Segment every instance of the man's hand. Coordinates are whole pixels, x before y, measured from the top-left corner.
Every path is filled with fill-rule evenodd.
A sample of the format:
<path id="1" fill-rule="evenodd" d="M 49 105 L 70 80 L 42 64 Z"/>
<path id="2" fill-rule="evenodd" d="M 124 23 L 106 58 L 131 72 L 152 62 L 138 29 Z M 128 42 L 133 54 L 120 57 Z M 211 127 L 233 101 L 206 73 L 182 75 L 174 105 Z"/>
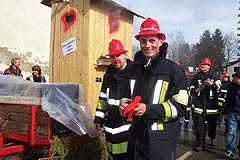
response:
<path id="1" fill-rule="evenodd" d="M 146 105 L 143 103 L 139 103 L 138 107 L 134 109 L 133 116 L 137 117 L 141 117 L 146 111 Z"/>
<path id="2" fill-rule="evenodd" d="M 128 103 L 126 103 L 123 101 L 121 101 L 119 107 L 119 114 L 124 117 L 128 116 L 126 115 L 123 114 L 125 108 L 127 107 Z"/>
<path id="3" fill-rule="evenodd" d="M 211 82 L 210 78 L 207 79 L 203 82 L 208 86 L 212 86 L 213 83 Z"/>

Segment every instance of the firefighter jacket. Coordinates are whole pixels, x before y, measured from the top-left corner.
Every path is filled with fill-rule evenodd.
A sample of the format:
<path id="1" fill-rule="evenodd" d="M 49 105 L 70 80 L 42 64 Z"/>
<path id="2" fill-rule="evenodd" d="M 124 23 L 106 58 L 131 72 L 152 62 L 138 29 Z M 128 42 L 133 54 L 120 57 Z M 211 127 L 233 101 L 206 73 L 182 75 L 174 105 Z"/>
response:
<path id="1" fill-rule="evenodd" d="M 131 61 L 127 59 L 127 65 L 125 69 L 121 72 L 117 71 L 115 67 L 111 64 L 104 75 L 102 86 L 100 93 L 99 98 L 96 109 L 96 113 L 94 123 L 100 123 L 104 128 L 107 142 L 108 150 L 111 155 L 126 153 L 127 152 L 127 148 L 128 132 L 130 125 L 126 120 L 127 119 L 119 114 L 119 109 L 120 100 L 125 97 L 130 98 L 130 89 L 129 82 L 127 76 L 127 71 L 131 63 Z"/>
<path id="2" fill-rule="evenodd" d="M 236 102 L 240 100 L 240 85 L 235 84 L 237 83 L 231 82 L 230 82 L 227 88 L 227 93 L 226 100 L 223 113 L 226 114 L 227 114 L 231 112 L 231 113 L 235 113 L 240 114 L 239 108 L 236 106 L 238 106 Z"/>
<path id="3" fill-rule="evenodd" d="M 140 117 L 133 117 L 131 133 L 135 140 L 137 139 L 143 142 L 148 142 L 155 139 L 177 139 L 178 135 L 179 127 L 178 118 L 184 116 L 185 114 L 188 101 L 187 84 L 186 78 L 183 69 L 173 62 L 165 58 L 165 54 L 161 53 L 161 49 L 160 51 L 152 60 L 147 62 L 140 50 L 135 57 L 133 64 L 131 68 L 130 78 L 130 82 L 132 98 L 133 100 L 137 96 L 141 96 L 142 98 L 141 104 L 142 103 L 146 104 L 146 113 Z"/>
<path id="4" fill-rule="evenodd" d="M 220 90 L 218 94 L 218 103 L 217 103 L 219 107 L 223 107 L 222 108 L 224 107 L 227 94 L 227 90 L 228 84 L 231 82 L 229 81 L 222 81 L 221 84 L 222 84 Z"/>
<path id="5" fill-rule="evenodd" d="M 208 114 L 219 114 L 219 106 L 217 105 L 218 99 L 218 93 L 221 87 L 221 82 L 218 75 L 210 69 L 209 71 L 205 72 L 200 72 L 195 75 L 192 80 L 191 84 L 191 88 L 194 90 L 199 87 L 203 87 L 202 88 L 201 92 L 195 94 L 194 106 L 193 111 L 196 113 L 201 114 L 204 116 L 206 116 Z M 204 84 L 204 81 L 209 78 L 213 84 L 212 86 L 208 86 Z"/>

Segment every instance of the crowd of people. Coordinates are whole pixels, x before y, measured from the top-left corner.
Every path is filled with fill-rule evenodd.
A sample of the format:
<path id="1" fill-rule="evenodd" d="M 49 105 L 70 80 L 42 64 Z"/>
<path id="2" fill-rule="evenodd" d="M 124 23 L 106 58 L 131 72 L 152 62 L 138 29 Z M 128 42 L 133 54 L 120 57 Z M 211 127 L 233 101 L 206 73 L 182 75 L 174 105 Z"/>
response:
<path id="1" fill-rule="evenodd" d="M 145 159 L 158 160 L 172 160 L 176 159 L 176 149 L 181 125 L 180 118 L 184 118 L 184 127 L 188 128 L 191 114 L 193 121 L 193 128 L 196 134 L 193 150 L 198 152 L 205 149 L 205 138 L 208 136 L 211 140 L 211 146 L 216 146 L 216 136 L 217 124 L 222 122 L 223 118 L 226 123 L 225 135 L 227 136 L 227 143 L 225 156 L 232 158 L 236 148 L 235 144 L 237 137 L 238 121 L 240 121 L 240 70 L 238 70 L 232 75 L 233 79 L 230 83 L 230 76 L 225 72 L 221 79 L 219 74 L 212 69 L 211 60 L 207 57 L 202 60 L 195 75 L 190 79 L 188 72 L 184 71 L 179 62 L 174 62 L 166 58 L 168 45 L 165 41 L 166 35 L 160 31 L 160 27 L 157 21 L 148 18 L 140 25 L 140 32 L 134 37 L 139 41 L 140 49 L 135 55 L 133 61 L 126 59 L 127 51 L 120 40 L 113 39 L 109 44 L 109 53 L 107 55 L 112 62 L 104 76 L 98 103 L 96 109 L 95 120 L 94 122 L 96 130 L 104 130 L 106 137 L 108 150 L 113 160 L 141 160 Z M 133 107 L 131 112 L 126 112 L 130 106 Z M 136 98 L 140 99 L 141 101 L 136 102 Z"/>
<path id="2" fill-rule="evenodd" d="M 20 58 L 12 58 L 11 60 L 11 64 L 4 72 L 0 71 L 0 75 L 6 75 L 19 76 L 23 78 L 22 71 L 20 68 L 21 62 Z M 41 68 L 39 65 L 35 65 L 33 66 L 32 67 L 32 74 L 28 77 L 25 79 L 33 82 L 46 82 L 46 80 L 44 76 L 42 75 Z"/>

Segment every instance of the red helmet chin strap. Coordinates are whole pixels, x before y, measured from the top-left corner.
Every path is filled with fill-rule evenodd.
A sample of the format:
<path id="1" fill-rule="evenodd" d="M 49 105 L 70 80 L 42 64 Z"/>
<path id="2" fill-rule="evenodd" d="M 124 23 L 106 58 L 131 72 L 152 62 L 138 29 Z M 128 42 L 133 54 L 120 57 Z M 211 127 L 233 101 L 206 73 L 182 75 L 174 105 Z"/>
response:
<path id="1" fill-rule="evenodd" d="M 119 60 L 118 57 L 114 57 L 113 62 L 113 63 L 117 64 Z"/>

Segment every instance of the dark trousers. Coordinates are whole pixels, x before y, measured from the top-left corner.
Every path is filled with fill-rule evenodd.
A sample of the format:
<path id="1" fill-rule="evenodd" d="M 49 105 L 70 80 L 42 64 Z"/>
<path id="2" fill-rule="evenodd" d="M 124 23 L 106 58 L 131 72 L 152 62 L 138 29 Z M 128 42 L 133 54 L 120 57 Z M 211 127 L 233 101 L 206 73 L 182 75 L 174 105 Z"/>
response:
<path id="1" fill-rule="evenodd" d="M 135 141 L 135 145 L 131 146 L 128 146 L 128 153 L 127 160 L 176 160 L 176 155 L 177 139 L 158 139 L 160 140 L 155 140 L 148 143 L 143 143 L 137 140 Z"/>
<path id="2" fill-rule="evenodd" d="M 211 139 L 215 139 L 216 137 L 216 130 L 218 114 L 206 115 L 208 116 L 204 117 L 200 114 L 193 112 L 193 119 L 194 125 L 196 132 L 196 145 L 201 146 L 199 145 L 203 145 L 205 137 L 204 136 L 205 132 L 207 131 L 207 127 L 205 127 L 205 121 L 207 122 L 208 128 L 208 135 Z"/>
<path id="3" fill-rule="evenodd" d="M 208 135 L 211 139 L 215 139 L 216 137 L 216 130 L 217 124 L 218 114 L 211 114 L 213 115 L 209 115 L 207 116 L 208 130 Z"/>

